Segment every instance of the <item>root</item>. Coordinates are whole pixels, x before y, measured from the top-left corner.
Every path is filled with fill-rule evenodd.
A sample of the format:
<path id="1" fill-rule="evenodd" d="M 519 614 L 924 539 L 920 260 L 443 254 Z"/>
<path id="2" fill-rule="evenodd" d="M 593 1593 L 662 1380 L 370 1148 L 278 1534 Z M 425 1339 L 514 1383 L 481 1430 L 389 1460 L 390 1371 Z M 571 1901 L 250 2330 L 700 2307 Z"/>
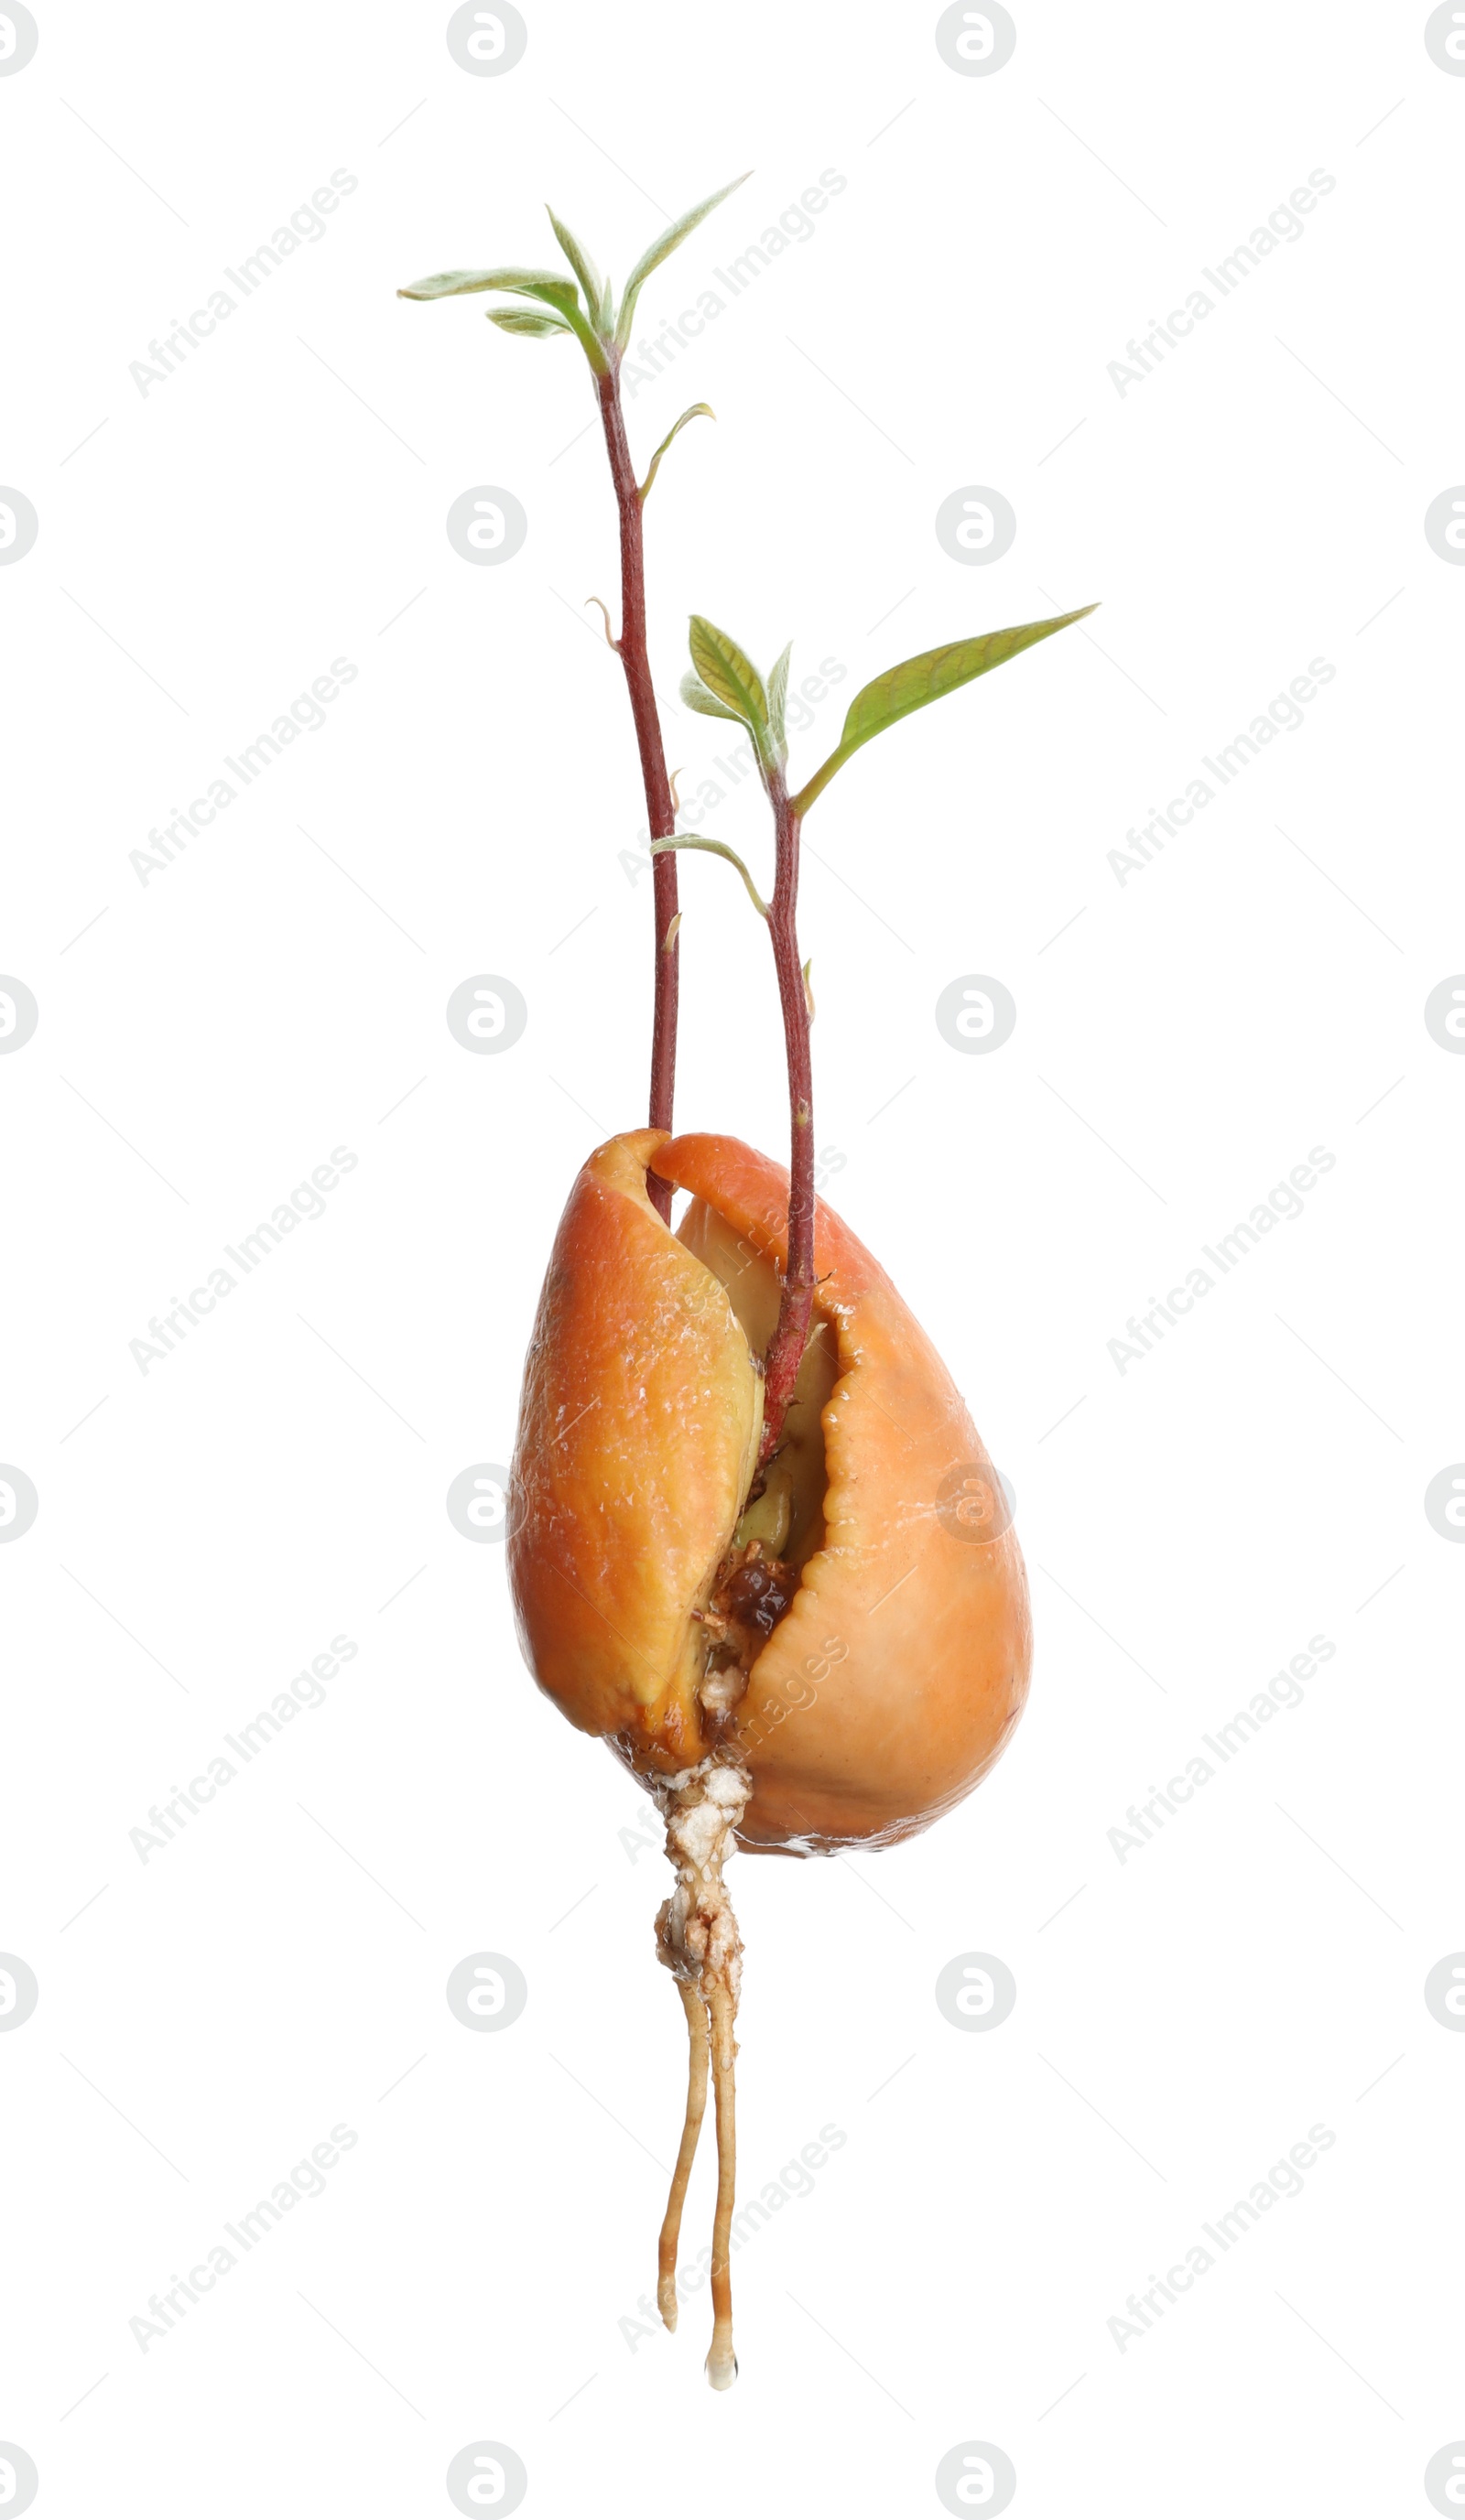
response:
<path id="1" fill-rule="evenodd" d="M 710 2274 L 714 2323 L 707 2369 L 710 2384 L 721 2391 L 731 2387 L 739 2368 L 733 2347 L 732 2304 L 730 2274 L 730 2239 L 735 2199 L 736 2166 L 734 2000 L 724 1987 L 715 1986 L 710 2000 L 718 2160 L 718 2180 Z"/>
<path id="2" fill-rule="evenodd" d="M 706 2107 L 709 2062 L 708 2020 L 700 1991 L 690 1978 L 679 1976 L 678 1983 L 688 2026 L 689 2042 L 688 2091 L 682 2136 L 659 2244 L 658 2307 L 667 2330 L 675 2331 L 678 2315 L 675 2282 L 678 2244 L 683 2208 Z"/>
<path id="3" fill-rule="evenodd" d="M 658 1796 L 666 1823 L 668 1857 L 677 1871 L 676 1886 L 657 1916 L 658 1956 L 677 1978 L 689 2028 L 689 2085 L 682 2138 L 661 2237 L 658 2302 L 668 2328 L 676 2324 L 675 2267 L 683 2204 L 705 2110 L 710 2049 L 714 2092 L 719 2174 L 710 2269 L 714 2322 L 707 2369 L 711 2386 L 726 2390 L 737 2376 L 732 2330 L 730 2250 L 736 2173 L 735 2094 L 736 2014 L 741 1979 L 742 1946 L 721 1872 L 752 1791 L 752 1779 L 740 1759 L 723 1751 L 659 1785 Z"/>

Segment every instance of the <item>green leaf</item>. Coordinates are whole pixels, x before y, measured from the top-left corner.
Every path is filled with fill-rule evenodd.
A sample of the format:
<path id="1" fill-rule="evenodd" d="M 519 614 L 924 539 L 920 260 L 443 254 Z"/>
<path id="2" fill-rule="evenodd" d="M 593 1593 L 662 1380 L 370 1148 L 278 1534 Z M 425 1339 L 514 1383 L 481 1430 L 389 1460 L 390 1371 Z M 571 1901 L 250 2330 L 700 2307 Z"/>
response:
<path id="1" fill-rule="evenodd" d="M 454 270 L 424 279 L 397 291 L 399 296 L 415 300 L 428 300 L 493 290 L 522 293 L 532 292 L 547 285 L 563 290 L 569 287 L 562 275 L 517 267 L 502 267 L 489 270 Z"/>
<path id="2" fill-rule="evenodd" d="M 485 309 L 489 321 L 507 333 L 527 338 L 572 337 L 572 327 L 563 318 L 551 310 L 536 312 L 526 307 Z"/>
<path id="3" fill-rule="evenodd" d="M 605 283 L 597 320 L 599 332 L 608 340 L 612 338 L 615 320 L 615 303 L 612 283 L 608 276 Z"/>
<path id="4" fill-rule="evenodd" d="M 792 645 L 790 641 L 770 671 L 767 683 L 770 732 L 781 763 L 787 759 L 787 742 L 785 721 L 787 690 Z"/>
<path id="5" fill-rule="evenodd" d="M 623 351 L 629 340 L 636 303 L 641 288 L 652 273 L 710 212 L 749 177 L 745 174 L 723 188 L 678 219 L 648 248 L 635 265 L 627 281 L 616 336 L 617 348 Z"/>
<path id="6" fill-rule="evenodd" d="M 983 635 L 927 652 L 893 668 L 862 689 L 850 703 L 839 745 L 792 800 L 794 812 L 801 816 L 854 751 L 899 719 L 1010 659 L 1025 650 L 1087 615 L 1097 607 L 1088 606 L 1056 617 Z"/>
<path id="7" fill-rule="evenodd" d="M 644 503 L 654 482 L 661 461 L 681 428 L 694 417 L 705 416 L 715 419 L 715 415 L 708 404 L 700 402 L 688 408 L 675 423 L 654 454 L 639 492 L 640 500 Z"/>
<path id="8" fill-rule="evenodd" d="M 605 375 L 608 367 L 607 353 L 581 309 L 578 292 L 573 282 L 552 272 L 514 266 L 482 271 L 450 271 L 416 283 L 396 292 L 401 296 L 421 301 L 495 290 L 539 300 L 563 317 L 579 338 L 594 372 Z"/>
<path id="9" fill-rule="evenodd" d="M 767 735 L 769 712 L 767 694 L 756 668 L 732 640 L 703 616 L 690 617 L 689 646 L 692 661 L 704 685 L 754 731 L 761 745 Z"/>
<path id="10" fill-rule="evenodd" d="M 718 855 L 733 865 L 741 876 L 755 909 L 766 920 L 769 914 L 767 906 L 758 895 L 750 874 L 742 859 L 727 845 L 710 838 L 679 835 L 652 841 L 650 854 L 654 857 L 663 852 L 691 849 Z"/>
<path id="11" fill-rule="evenodd" d="M 684 705 L 702 714 L 731 721 L 740 725 L 744 722 L 737 711 L 728 707 L 706 688 L 695 673 L 689 671 L 683 676 L 680 688 L 680 697 Z"/>
<path id="12" fill-rule="evenodd" d="M 601 330 L 601 307 L 605 285 L 593 259 L 566 225 L 560 221 L 546 202 L 546 211 L 556 238 L 583 291 L 591 321 Z"/>
<path id="13" fill-rule="evenodd" d="M 499 284 L 513 292 L 539 300 L 564 317 L 580 340 L 593 370 L 598 374 L 606 373 L 609 365 L 605 349 L 581 309 L 578 291 L 573 283 L 558 275 L 526 273 L 514 280 L 506 278 Z"/>
<path id="14" fill-rule="evenodd" d="M 515 285 L 513 292 L 533 297 L 552 307 L 572 321 L 580 311 L 579 292 L 572 281 L 551 274 L 547 278 L 529 277 Z"/>

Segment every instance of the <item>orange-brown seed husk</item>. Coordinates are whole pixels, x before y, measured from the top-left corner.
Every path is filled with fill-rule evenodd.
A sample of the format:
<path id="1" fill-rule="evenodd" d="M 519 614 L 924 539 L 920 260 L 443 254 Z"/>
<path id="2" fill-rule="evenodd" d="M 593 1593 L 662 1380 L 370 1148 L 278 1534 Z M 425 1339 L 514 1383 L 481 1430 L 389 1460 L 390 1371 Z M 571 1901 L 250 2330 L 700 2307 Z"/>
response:
<path id="1" fill-rule="evenodd" d="M 826 1484 L 823 1530 L 792 1606 L 753 1663 L 745 1693 L 725 1719 L 699 1703 L 707 1644 L 701 1621 L 753 1479 L 761 1417 L 757 1365 L 723 1286 L 659 1219 L 644 1190 L 647 1166 L 715 1209 L 761 1262 L 783 1267 L 788 1188 L 783 1168 L 733 1138 L 633 1131 L 596 1150 L 578 1176 L 559 1229 L 528 1353 L 510 1502 L 509 1569 L 525 1654 L 539 1684 L 579 1729 L 601 1735 L 643 1777 L 686 1770 L 721 1744 L 747 1762 L 755 1789 L 738 1835 L 743 1846 L 802 1854 L 909 1836 L 968 1793 L 998 1756 L 1025 1703 L 1031 1655 L 1028 1593 L 1015 1533 L 973 1542 L 939 1503 L 952 1473 L 965 1467 L 998 1494 L 996 1476 L 946 1369 L 889 1279 L 842 1220 L 820 1201 L 815 1243 L 818 1317 L 830 1326 L 840 1370 L 822 1413 Z"/>

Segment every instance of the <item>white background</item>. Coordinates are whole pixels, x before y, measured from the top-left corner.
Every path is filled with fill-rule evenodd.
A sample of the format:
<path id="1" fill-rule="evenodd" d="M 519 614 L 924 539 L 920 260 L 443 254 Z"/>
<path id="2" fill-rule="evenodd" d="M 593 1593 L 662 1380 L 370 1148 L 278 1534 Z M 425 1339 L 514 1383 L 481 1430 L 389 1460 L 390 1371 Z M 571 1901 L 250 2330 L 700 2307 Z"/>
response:
<path id="1" fill-rule="evenodd" d="M 935 9 L 539 5 L 512 73 L 469 76 L 446 50 L 442 8 L 46 9 L 34 61 L 0 86 L 7 359 L 0 472 L 38 511 L 36 548 L 0 575 L 8 808 L 3 968 L 35 993 L 36 1035 L 4 1060 L 8 1362 L 0 1451 L 38 1490 L 35 1526 L 0 1553 L 5 1599 L 3 1946 L 39 1978 L 34 2016 L 0 2043 L 7 2153 L 0 2432 L 37 2461 L 44 2512 L 438 2513 L 452 2454 L 481 2438 L 518 2451 L 533 2512 L 937 2511 L 936 2463 L 968 2439 L 1007 2452 L 1022 2512 L 1425 2512 L 1424 2463 L 1465 2430 L 1459 2293 L 1461 2040 L 1425 2010 L 1425 1971 L 1465 1941 L 1459 1860 L 1459 1595 L 1465 1560 L 1424 1518 L 1426 1483 L 1461 1456 L 1459 1062 L 1425 1031 L 1426 994 L 1465 964 L 1457 745 L 1461 574 L 1426 544 L 1424 509 L 1465 473 L 1456 301 L 1465 83 L 1433 65 L 1416 7 L 1027 8 L 1001 72 L 960 77 L 935 49 Z M 512 1639 L 501 1549 L 462 1539 L 443 1509 L 451 1477 L 510 1453 L 522 1354 L 556 1216 L 588 1148 L 644 1116 L 652 915 L 624 690 L 582 599 L 616 594 L 614 516 L 583 361 L 392 291 L 446 264 L 549 258 L 546 196 L 618 278 L 665 219 L 748 165 L 753 178 L 646 290 L 649 337 L 830 168 L 847 189 L 629 407 L 641 460 L 690 400 L 717 410 L 677 442 L 648 508 L 654 655 L 672 761 L 705 778 L 724 731 L 677 707 L 685 613 L 705 608 L 755 652 L 847 667 L 794 769 L 822 759 L 856 684 L 926 645 L 1102 598 L 1101 613 L 863 753 L 813 816 L 801 923 L 816 985 L 817 1133 L 833 1197 L 939 1341 L 1017 1496 L 1038 1637 L 1030 1711 L 977 1798 L 913 1845 L 851 1862 L 733 1868 L 748 1956 L 740 2074 L 745 2193 L 835 2125 L 848 2139 L 735 2260 L 741 2383 L 708 2392 L 705 2293 L 672 2337 L 635 2335 L 679 2121 L 683 2026 L 650 1938 L 667 1877 L 633 1785 L 532 1690 Z M 685 859 L 680 1122 L 785 1145 L 774 1000 L 762 934 L 726 867 Z M 326 1694 L 145 1865 L 128 1833 L 339 1634 L 360 1647 Z M 1304 1695 L 1122 1865 L 1107 1834 L 1316 1634 L 1338 1648 Z M 341 2122 L 360 2138 L 327 2182 L 145 2354 L 128 2323 Z M 128 1343 L 342 1145 L 357 1168 L 176 1351 L 141 1372 Z M 1122 884 L 1108 855 L 1318 656 L 1336 678 L 1163 856 Z M 1318 1145 L 1335 1167 L 1164 1343 L 1121 1374 L 1107 1345 Z M 130 855 L 340 656 L 357 679 L 184 856 L 143 883 Z M 1318 2123 L 1337 2140 L 1288 2199 L 1122 2353 L 1107 2323 Z M 1336 188 L 1144 382 L 1120 394 L 1108 367 L 1319 167 Z M 166 381 L 141 393 L 128 369 L 340 168 L 358 188 Z M 484 970 L 515 979 L 530 1017 L 512 1053 L 471 1058 L 444 1025 L 449 990 Z M 939 991 L 973 970 L 1003 978 L 1020 1017 L 1000 1054 L 959 1057 L 935 1029 Z M 512 1956 L 530 1988 L 518 2024 L 476 2037 L 446 2007 L 447 1971 L 476 1950 Z M 468 566 L 443 532 L 450 501 L 485 481 L 515 492 L 530 529 L 512 563 Z M 937 1971 L 968 1950 L 1002 1957 L 1020 1993 L 1000 2030 L 964 2036 L 935 2006 Z M 939 502 L 973 481 L 1001 489 L 1019 521 L 1002 561 L 961 567 L 936 542 Z M 767 859 L 751 781 L 704 825 Z M 694 2257 L 712 2210 L 705 2156 L 686 2222 Z"/>

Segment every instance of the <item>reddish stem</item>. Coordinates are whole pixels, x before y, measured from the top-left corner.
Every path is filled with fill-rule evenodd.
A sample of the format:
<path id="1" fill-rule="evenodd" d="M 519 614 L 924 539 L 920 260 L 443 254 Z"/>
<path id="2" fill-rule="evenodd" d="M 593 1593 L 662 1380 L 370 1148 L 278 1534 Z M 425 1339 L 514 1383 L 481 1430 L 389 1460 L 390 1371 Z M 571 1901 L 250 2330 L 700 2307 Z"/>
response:
<path id="1" fill-rule="evenodd" d="M 612 352 L 610 367 L 596 382 L 606 443 L 618 509 L 621 566 L 621 626 L 617 648 L 624 670 L 640 758 L 651 839 L 670 836 L 675 815 L 647 652 L 644 561 L 643 504 L 628 445 L 619 391 L 619 359 Z M 666 852 L 654 859 L 655 985 L 649 1125 L 670 1131 L 672 1126 L 679 976 L 679 938 L 667 937 L 679 904 L 675 852 Z M 672 1188 L 652 1173 L 648 1177 L 648 1193 L 664 1223 L 670 1221 Z"/>
<path id="2" fill-rule="evenodd" d="M 778 1444 L 807 1340 L 814 1291 L 814 1233 L 815 1211 L 810 1022 L 797 933 L 797 905 L 800 860 L 800 819 L 791 802 L 782 771 L 773 767 L 766 780 L 775 819 L 776 868 L 769 922 L 783 1017 L 790 1095 L 791 1138 L 787 1262 L 776 1328 L 765 1358 L 764 1414 L 759 1463 L 765 1465 Z"/>

